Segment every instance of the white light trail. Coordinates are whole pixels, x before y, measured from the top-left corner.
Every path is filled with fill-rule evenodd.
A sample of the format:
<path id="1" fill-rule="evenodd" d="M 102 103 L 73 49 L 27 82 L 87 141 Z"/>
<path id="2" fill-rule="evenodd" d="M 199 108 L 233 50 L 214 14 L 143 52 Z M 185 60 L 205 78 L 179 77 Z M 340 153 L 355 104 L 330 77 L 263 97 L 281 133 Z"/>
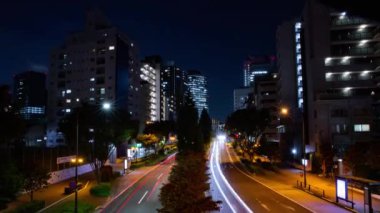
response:
<path id="1" fill-rule="evenodd" d="M 218 180 L 217 180 L 214 170 L 213 166 L 214 162 L 214 156 L 215 148 L 215 144 L 213 144 L 213 149 L 211 150 L 213 150 L 211 154 L 210 167 L 212 175 L 217 186 L 220 192 L 230 208 L 233 212 L 234 213 L 236 213 L 236 211 L 233 207 L 229 200 L 226 196 L 221 188 L 221 187 Z"/>
<path id="2" fill-rule="evenodd" d="M 254 212 L 245 204 L 245 203 L 239 196 L 231 186 L 221 170 L 219 162 L 217 162 L 217 166 L 218 172 L 219 172 L 221 177 L 225 184 L 229 189 L 233 195 L 246 210 L 247 212 L 252 213 Z M 216 151 L 216 157 L 219 161 L 219 148 L 217 148 Z"/>

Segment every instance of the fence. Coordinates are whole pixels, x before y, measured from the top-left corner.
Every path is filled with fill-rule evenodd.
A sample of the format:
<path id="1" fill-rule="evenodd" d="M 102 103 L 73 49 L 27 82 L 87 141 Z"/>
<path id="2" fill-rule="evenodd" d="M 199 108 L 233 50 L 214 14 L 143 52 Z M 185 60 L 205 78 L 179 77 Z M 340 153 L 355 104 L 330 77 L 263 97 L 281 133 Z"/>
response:
<path id="1" fill-rule="evenodd" d="M 323 198 L 328 199 L 328 198 L 325 193 L 325 190 L 319 187 L 313 186 L 309 184 L 305 187 L 304 188 L 304 183 L 302 181 L 298 181 L 297 179 L 296 186 L 296 187 L 304 191 L 306 191 L 316 196 Z"/>

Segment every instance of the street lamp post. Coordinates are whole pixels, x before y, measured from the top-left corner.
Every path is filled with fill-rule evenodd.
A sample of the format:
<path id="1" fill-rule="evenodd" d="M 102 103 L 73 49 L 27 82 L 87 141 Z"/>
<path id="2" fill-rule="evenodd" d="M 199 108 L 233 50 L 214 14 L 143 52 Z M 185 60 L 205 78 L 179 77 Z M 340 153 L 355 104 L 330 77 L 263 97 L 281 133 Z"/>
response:
<path id="1" fill-rule="evenodd" d="M 307 162 L 306 157 L 306 142 L 305 144 L 306 137 L 305 120 L 305 112 L 303 112 L 302 119 L 302 160 L 301 162 L 303 166 L 303 170 L 304 186 L 306 188 L 307 181 L 306 176 L 306 166 Z M 282 116 L 287 116 L 289 115 L 289 111 L 288 108 L 284 107 L 281 107 L 280 110 L 280 114 L 284 115 Z M 292 150 L 293 155 L 295 155 L 295 149 Z"/>
<path id="2" fill-rule="evenodd" d="M 306 180 L 307 182 L 306 175 L 306 166 L 307 162 L 306 157 L 306 148 L 305 137 L 306 139 L 305 134 L 305 120 L 303 115 L 302 124 L 302 128 L 303 132 L 302 134 L 303 146 L 302 150 L 303 154 L 303 171 L 304 183 L 304 187 L 305 189 L 307 184 Z"/>
<path id="3" fill-rule="evenodd" d="M 76 150 L 75 161 L 76 159 L 75 166 L 75 205 L 74 212 L 77 213 L 78 211 L 78 153 L 79 135 L 79 109 L 76 116 Z"/>

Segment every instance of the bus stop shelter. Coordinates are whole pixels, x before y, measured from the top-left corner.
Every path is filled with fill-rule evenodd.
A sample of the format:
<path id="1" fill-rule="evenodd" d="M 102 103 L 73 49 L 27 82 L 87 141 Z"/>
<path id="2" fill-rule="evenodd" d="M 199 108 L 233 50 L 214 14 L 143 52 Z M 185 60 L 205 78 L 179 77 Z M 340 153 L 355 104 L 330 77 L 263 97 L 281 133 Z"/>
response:
<path id="1" fill-rule="evenodd" d="M 354 208 L 354 201 L 349 199 L 348 194 L 348 186 L 355 188 L 357 188 L 363 190 L 364 209 L 367 209 L 364 207 L 368 206 L 368 211 L 369 213 L 373 213 L 372 202 L 372 193 L 375 192 L 379 193 L 380 191 L 380 182 L 368 179 L 352 176 L 336 176 L 336 182 L 335 180 L 336 188 L 336 202 L 339 203 L 339 200 L 343 200 L 352 204 L 352 208 Z"/>

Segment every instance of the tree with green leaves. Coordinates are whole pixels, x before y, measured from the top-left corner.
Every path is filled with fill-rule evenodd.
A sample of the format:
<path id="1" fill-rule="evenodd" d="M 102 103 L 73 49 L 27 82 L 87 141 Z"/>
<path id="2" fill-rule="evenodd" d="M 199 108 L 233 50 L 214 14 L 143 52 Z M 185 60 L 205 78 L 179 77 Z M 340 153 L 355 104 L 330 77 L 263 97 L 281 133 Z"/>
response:
<path id="1" fill-rule="evenodd" d="M 173 121 L 157 121 L 146 125 L 144 129 L 144 133 L 147 134 L 153 134 L 160 138 L 160 140 L 167 139 L 170 133 L 175 133 L 176 131 L 176 123 Z"/>
<path id="2" fill-rule="evenodd" d="M 142 142 L 144 147 L 145 147 L 146 151 L 149 149 L 154 149 L 156 155 L 158 152 L 160 139 L 155 135 L 153 134 L 139 134 L 136 139 L 141 142 Z"/>
<path id="3" fill-rule="evenodd" d="M 193 101 L 189 95 L 187 95 L 184 104 L 180 107 L 177 120 L 178 134 L 178 148 L 179 152 L 189 150 L 202 151 L 204 147 L 200 137 L 200 132 L 198 122 L 198 114 Z"/>
<path id="4" fill-rule="evenodd" d="M 24 180 L 23 189 L 30 194 L 30 200 L 31 202 L 35 199 L 34 198 L 33 196 L 35 191 L 44 187 L 48 185 L 48 179 L 49 181 L 51 175 L 50 174 L 47 170 L 43 168 L 38 164 L 33 164 L 28 166 L 24 166 L 23 172 L 24 178 Z"/>
<path id="5" fill-rule="evenodd" d="M 79 125 L 79 153 L 86 156 L 91 156 L 94 171 L 98 181 L 100 181 L 99 170 L 104 164 L 111 154 L 111 144 L 117 147 L 123 143 L 126 143 L 136 136 L 138 131 L 138 122 L 131 120 L 129 113 L 125 110 L 115 108 L 108 112 L 102 111 L 100 106 L 84 104 L 82 107 L 77 108 L 70 114 L 66 116 L 60 121 L 59 128 L 65 135 L 66 143 L 71 147 L 74 153 L 76 142 L 76 134 L 77 120 Z"/>
<path id="6" fill-rule="evenodd" d="M 177 164 L 173 168 L 169 177 L 169 182 L 162 187 L 159 198 L 163 207 L 157 211 L 163 213 L 174 213 L 178 212 L 187 213 L 216 211 L 220 209 L 219 205 L 221 201 L 213 201 L 211 196 L 206 196 L 206 192 L 209 191 L 209 178 L 207 174 L 207 169 L 205 156 L 203 152 L 186 151 L 179 154 L 176 157 Z"/>
<path id="7" fill-rule="evenodd" d="M 210 117 L 206 109 L 203 109 L 201 113 L 201 115 L 199 121 L 199 126 L 201 133 L 203 142 L 206 144 L 208 144 L 211 142 L 212 126 L 212 122 Z"/>
<path id="8" fill-rule="evenodd" d="M 263 136 L 264 131 L 268 126 L 270 122 L 269 110 L 263 109 L 259 110 L 255 108 L 248 108 L 246 109 L 238 110 L 232 113 L 227 119 L 225 127 L 230 133 L 237 136 L 236 140 L 238 144 L 241 148 L 243 152 L 248 155 L 251 160 L 253 160 L 253 157 L 257 150 L 260 144 L 260 140 Z"/>
<path id="9" fill-rule="evenodd" d="M 7 160 L 3 160 L 3 161 L 0 165 L 0 210 L 4 209 L 8 203 L 15 199 L 17 196 L 23 185 L 23 178 L 21 173 L 13 163 L 13 162 Z"/>

